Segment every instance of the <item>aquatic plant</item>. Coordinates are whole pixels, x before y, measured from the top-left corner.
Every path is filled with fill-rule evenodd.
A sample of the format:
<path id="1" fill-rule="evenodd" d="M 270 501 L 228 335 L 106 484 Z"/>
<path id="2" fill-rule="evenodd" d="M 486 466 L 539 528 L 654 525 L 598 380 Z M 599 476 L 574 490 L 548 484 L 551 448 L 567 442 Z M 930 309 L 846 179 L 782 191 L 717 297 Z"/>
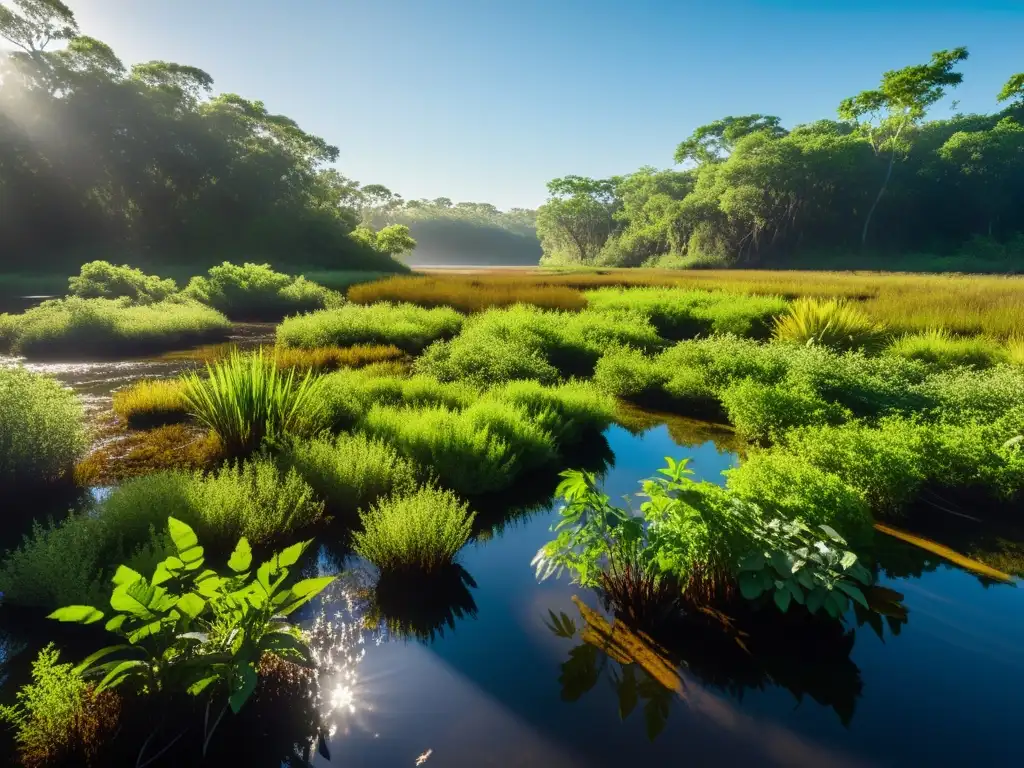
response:
<path id="1" fill-rule="evenodd" d="M 148 304 L 161 301 L 176 293 L 177 286 L 174 280 L 145 274 L 141 270 L 126 265 L 116 266 L 107 261 L 97 260 L 82 265 L 79 275 L 69 278 L 69 294 L 83 298 L 101 298 L 114 299 L 124 297 L 137 304 Z"/>
<path id="2" fill-rule="evenodd" d="M 360 516 L 363 530 L 353 533 L 353 548 L 356 553 L 372 563 L 384 573 L 409 571 L 433 573 L 452 565 L 458 552 L 470 537 L 474 517 L 467 505 L 451 492 L 425 486 L 411 495 L 393 496 L 378 502 Z"/>
<path id="3" fill-rule="evenodd" d="M 0 367 L 0 488 L 35 485 L 55 481 L 66 475 L 86 447 L 82 405 L 77 395 L 52 378 L 32 373 L 21 367 Z"/>
<path id="4" fill-rule="evenodd" d="M 885 329 L 856 306 L 838 298 L 824 299 L 802 298 L 793 302 L 786 313 L 776 320 L 773 336 L 777 341 L 818 345 L 840 350 L 862 349 L 868 352 L 878 351 L 884 342 Z"/>
<path id="5" fill-rule="evenodd" d="M 390 444 L 378 439 L 372 439 L 361 433 L 344 433 L 333 438 L 326 437 L 310 441 L 293 441 L 286 448 L 281 458 L 282 463 L 295 469 L 310 485 L 319 497 L 326 501 L 332 511 L 346 513 L 354 518 L 357 511 L 384 496 L 412 492 L 423 471 Z"/>
<path id="6" fill-rule="evenodd" d="M 315 597 L 334 580 L 333 576 L 306 579 L 285 587 L 291 571 L 312 542 L 302 541 L 276 554 L 253 571 L 252 553 L 247 539 L 240 539 L 227 563 L 228 570 L 223 576 L 205 567 L 205 554 L 193 529 L 172 517 L 166 523 L 175 552 L 158 564 L 149 578 L 123 565 L 117 569 L 109 605 L 114 610 L 104 627 L 123 641 L 91 654 L 79 667 L 83 674 L 100 678 L 96 693 L 126 685 L 148 693 L 206 695 L 209 703 L 204 724 L 203 752 L 228 707 L 237 714 L 256 689 L 258 664 L 265 653 L 310 667 L 313 663 L 302 632 L 283 619 Z M 108 613 L 87 605 L 70 605 L 57 609 L 48 617 L 60 621 L 91 625 L 105 619 Z M 210 722 L 210 707 L 216 699 L 224 702 L 220 714 Z M 140 763 L 149 744 L 148 738 L 138 754 Z"/>
<path id="7" fill-rule="evenodd" d="M 380 303 L 369 305 L 348 304 L 338 308 L 319 311 L 286 319 L 277 329 L 277 342 L 284 347 L 315 348 L 329 346 L 347 346 L 357 344 L 393 345 L 405 351 L 417 353 L 435 340 L 453 337 L 462 326 L 463 316 L 451 308 L 444 307 L 425 309 L 412 304 Z"/>
<path id="8" fill-rule="evenodd" d="M 615 420 L 615 401 L 593 384 L 586 382 L 572 382 L 552 387 L 546 387 L 535 381 L 514 381 L 488 391 L 485 398 L 509 403 L 522 408 L 539 427 L 551 434 L 560 449 L 577 444 L 587 437 L 600 433 Z"/>
<path id="9" fill-rule="evenodd" d="M 184 382 L 177 380 L 159 380 L 143 379 L 113 393 L 113 412 L 133 428 L 145 428 L 170 424 L 182 421 L 188 417 L 188 408 L 184 397 L 185 389 Z"/>
<path id="10" fill-rule="evenodd" d="M 149 353 L 190 346 L 225 337 L 230 326 L 228 319 L 215 310 L 192 301 L 167 300 L 147 305 L 133 305 L 126 299 L 88 299 L 70 297 L 46 301 L 18 315 L 0 316 L 0 327 L 7 346 L 12 352 L 29 357 L 69 357 L 125 355 Z"/>
<path id="11" fill-rule="evenodd" d="M 183 376 L 185 387 L 184 398 L 191 415 L 218 435 L 225 450 L 234 455 L 250 454 L 266 441 L 280 440 L 287 435 L 312 435 L 325 426 L 325 416 L 319 394 L 320 380 L 310 372 L 300 379 L 294 370 L 282 372 L 260 351 L 252 356 L 234 353 L 226 360 L 206 367 L 205 378 L 191 371 Z"/>
<path id="12" fill-rule="evenodd" d="M 40 651 L 31 668 L 32 681 L 22 686 L 17 692 L 15 705 L 0 705 L 0 721 L 15 727 L 19 763 L 26 768 L 42 768 L 55 765 L 96 765 L 102 743 L 117 729 L 122 703 L 117 693 L 109 691 L 98 692 L 93 684 L 86 682 L 77 668 L 69 663 L 59 663 L 60 653 L 51 642 Z"/>
<path id="13" fill-rule="evenodd" d="M 1006 348 L 997 340 L 982 336 L 958 337 L 942 327 L 901 336 L 890 343 L 884 350 L 886 354 L 893 355 L 924 362 L 941 369 L 950 368 L 957 366 L 969 366 L 977 368 L 987 368 L 1008 360 L 1009 354 Z"/>
<path id="14" fill-rule="evenodd" d="M 234 320 L 255 320 L 276 321 L 289 314 L 316 310 L 343 303 L 342 296 L 302 277 L 297 277 L 274 271 L 269 264 L 246 263 L 241 266 L 225 262 L 211 268 L 205 276 L 193 277 L 183 291 L 183 295 L 215 308 Z"/>

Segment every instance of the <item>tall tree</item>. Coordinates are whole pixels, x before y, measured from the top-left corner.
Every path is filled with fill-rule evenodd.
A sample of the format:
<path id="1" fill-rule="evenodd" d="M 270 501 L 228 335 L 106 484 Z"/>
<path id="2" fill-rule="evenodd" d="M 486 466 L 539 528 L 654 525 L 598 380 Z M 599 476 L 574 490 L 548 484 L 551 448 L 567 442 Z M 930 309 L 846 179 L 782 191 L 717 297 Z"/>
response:
<path id="1" fill-rule="evenodd" d="M 697 128 L 689 138 L 678 145 L 674 158 L 676 163 L 691 161 L 699 165 L 723 160 L 739 140 L 753 133 L 764 132 L 775 138 L 785 135 L 786 131 L 781 126 L 780 118 L 768 115 L 752 114 L 738 117 L 729 116 Z"/>

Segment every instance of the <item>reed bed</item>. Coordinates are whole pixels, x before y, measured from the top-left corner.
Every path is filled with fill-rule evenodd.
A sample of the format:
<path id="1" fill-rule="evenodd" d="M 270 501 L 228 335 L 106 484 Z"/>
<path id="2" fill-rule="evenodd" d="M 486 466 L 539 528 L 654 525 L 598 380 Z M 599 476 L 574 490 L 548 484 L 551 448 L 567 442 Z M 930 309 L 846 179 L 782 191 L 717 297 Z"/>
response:
<path id="1" fill-rule="evenodd" d="M 348 300 L 358 304 L 369 304 L 381 301 L 413 303 L 423 307 L 448 306 L 465 313 L 479 312 L 495 307 L 506 307 L 521 303 L 528 304 L 547 309 L 578 310 L 587 307 L 587 299 L 577 290 L 570 286 L 527 283 L 513 281 L 456 277 L 432 277 L 400 276 L 353 286 L 348 290 Z"/>

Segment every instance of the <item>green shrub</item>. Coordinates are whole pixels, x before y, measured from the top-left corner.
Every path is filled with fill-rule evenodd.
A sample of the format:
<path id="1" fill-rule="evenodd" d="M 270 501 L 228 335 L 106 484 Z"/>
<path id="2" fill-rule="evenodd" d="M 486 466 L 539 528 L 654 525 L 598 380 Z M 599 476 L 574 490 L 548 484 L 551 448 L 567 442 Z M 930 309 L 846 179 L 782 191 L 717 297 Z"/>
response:
<path id="1" fill-rule="evenodd" d="M 651 400 L 661 394 L 666 384 L 671 377 L 655 360 L 640 351 L 625 347 L 615 347 L 606 352 L 599 360 L 595 368 L 594 382 L 605 391 L 614 396 L 639 401 Z"/>
<path id="2" fill-rule="evenodd" d="M 432 344 L 414 364 L 415 370 L 443 381 L 461 381 L 472 382 L 482 386 L 514 380 L 532 380 L 548 384 L 558 381 L 560 372 L 547 361 L 540 349 L 521 339 L 509 339 L 500 344 L 495 344 L 494 340 L 484 335 L 473 335 L 451 341 L 440 341 Z"/>
<path id="3" fill-rule="evenodd" d="M 372 439 L 360 433 L 344 433 L 333 439 L 323 438 L 311 441 L 294 441 L 285 452 L 282 459 L 285 464 L 294 468 L 311 486 L 319 497 L 325 500 L 331 510 L 351 514 L 384 496 L 411 492 L 415 487 L 420 470 L 414 463 L 389 444 L 377 439 Z"/>
<path id="4" fill-rule="evenodd" d="M 579 443 L 587 437 L 600 433 L 614 421 L 615 403 L 613 399 L 591 383 L 573 382 L 554 387 L 546 387 L 534 381 L 514 381 L 488 392 L 486 397 L 501 402 L 510 403 L 523 409 L 538 426 L 552 435 L 559 447 L 571 446 Z"/>
<path id="5" fill-rule="evenodd" d="M 83 298 L 102 298 L 113 299 L 125 297 L 138 304 L 148 304 L 161 301 L 176 293 L 177 286 L 174 280 L 144 274 L 141 270 L 126 265 L 116 266 L 106 261 L 96 260 L 82 265 L 79 275 L 69 278 L 69 294 Z"/>
<path id="6" fill-rule="evenodd" d="M 1024 403 L 1024 369 L 1009 365 L 1000 365 L 987 370 L 977 371 L 966 369 L 956 369 L 934 374 L 912 388 L 913 392 L 927 402 L 934 418 L 954 423 L 993 422 Z"/>
<path id="7" fill-rule="evenodd" d="M 181 380 L 140 380 L 122 389 L 115 391 L 113 395 L 113 412 L 133 428 L 143 428 L 176 423 L 184 420 L 188 415 L 187 405 L 184 398 L 185 386 Z"/>
<path id="8" fill-rule="evenodd" d="M 204 342 L 224 338 L 231 327 L 229 321 L 217 311 L 194 302 L 169 300 L 143 306 L 133 306 L 125 300 L 70 298 L 46 301 L 20 315 L 0 317 L 0 323 L 11 352 L 30 357 L 42 356 L 63 357 L 101 356 L 142 354 L 192 346 Z"/>
<path id="9" fill-rule="evenodd" d="M 1019 496 L 1024 488 L 1024 453 L 1018 445 L 1007 445 L 1005 435 L 991 425 L 969 424 L 935 424 L 922 427 L 926 447 L 921 461 L 930 486 L 941 488 L 979 492 L 995 499 L 1011 500 Z"/>
<path id="10" fill-rule="evenodd" d="M 859 308 L 843 299 L 818 299 L 805 297 L 798 299 L 791 304 L 787 313 L 779 317 L 776 321 L 773 335 L 776 341 L 816 345 L 841 350 L 863 349 L 870 352 L 880 350 L 885 338 L 885 330 Z"/>
<path id="11" fill-rule="evenodd" d="M 523 471 L 549 460 L 554 456 L 554 439 L 529 419 L 525 412 L 508 404 L 489 402 L 481 402 L 462 411 L 453 411 L 440 406 L 419 409 L 373 406 L 359 424 L 363 430 L 392 444 L 420 465 L 434 472 L 441 483 L 461 493 L 473 495 L 509 488 Z"/>
<path id="12" fill-rule="evenodd" d="M 850 418 L 850 412 L 840 406 L 826 401 L 812 390 L 785 382 L 777 384 L 762 384 L 750 379 L 744 379 L 730 386 L 720 393 L 720 397 L 730 422 L 741 437 L 753 440 L 775 440 L 792 428 L 802 426 L 840 423 Z"/>
<path id="13" fill-rule="evenodd" d="M 383 573 L 410 571 L 434 573 L 452 565 L 459 550 L 468 540 L 472 530 L 473 514 L 469 512 L 467 505 L 450 492 L 427 487 L 405 497 L 397 496 L 381 501 L 361 516 L 363 530 L 355 532 L 353 544 L 355 552 L 375 565 Z"/>
<path id="14" fill-rule="evenodd" d="M 185 388 L 183 397 L 190 413 L 217 435 L 229 454 L 244 455 L 257 449 L 266 441 L 277 441 L 288 435 L 306 436 L 314 434 L 325 426 L 326 417 L 320 392 L 321 380 L 311 372 L 299 379 L 294 370 L 282 371 L 274 363 L 272 357 L 265 357 L 262 349 L 255 355 L 243 355 L 235 352 L 226 360 L 207 366 L 206 378 L 189 371 L 183 378 Z"/>
<path id="15" fill-rule="evenodd" d="M 269 264 L 246 263 L 240 266 L 225 262 L 210 269 L 207 276 L 194 276 L 182 293 L 186 296 L 215 308 L 234 320 L 255 320 L 276 321 L 289 314 L 311 311 L 342 304 L 342 296 L 302 277 L 295 277 L 274 271 Z"/>
<path id="16" fill-rule="evenodd" d="M 924 362 L 939 368 L 949 368 L 957 366 L 969 366 L 979 368 L 988 368 L 1008 360 L 1009 356 L 1006 348 L 995 339 L 984 337 L 958 337 L 943 329 L 934 329 L 926 331 L 902 336 L 893 341 L 885 350 L 886 354 Z"/>
<path id="17" fill-rule="evenodd" d="M 800 518 L 813 525 L 827 524 L 843 532 L 853 541 L 864 540 L 870 533 L 873 520 L 869 507 L 860 493 L 835 475 L 825 471 L 796 454 L 779 450 L 760 450 L 752 452 L 740 466 L 726 471 L 727 488 L 741 498 L 759 505 L 769 513 L 791 520 Z"/>
<path id="18" fill-rule="evenodd" d="M 0 368 L 0 489 L 15 486 L 30 486 L 58 479 L 70 469 L 86 447 L 82 405 L 77 396 L 52 378 L 32 373 L 20 367 Z"/>
<path id="19" fill-rule="evenodd" d="M 446 307 L 424 309 L 412 304 L 379 303 L 370 305 L 349 304 L 335 309 L 325 310 L 286 319 L 277 329 L 277 343 L 287 347 L 314 348 L 328 346 L 347 346 L 357 344 L 390 344 L 410 352 L 418 352 L 434 341 L 454 336 L 462 326 L 464 317 L 454 310 Z"/>

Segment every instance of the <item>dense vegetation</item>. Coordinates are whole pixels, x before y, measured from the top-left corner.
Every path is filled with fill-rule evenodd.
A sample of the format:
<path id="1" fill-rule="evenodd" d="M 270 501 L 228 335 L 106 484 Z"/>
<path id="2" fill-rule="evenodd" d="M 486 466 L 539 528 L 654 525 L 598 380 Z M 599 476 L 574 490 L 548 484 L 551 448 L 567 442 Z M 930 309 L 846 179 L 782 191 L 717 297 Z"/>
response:
<path id="1" fill-rule="evenodd" d="M 1024 194 L 1024 77 L 1014 74 L 998 96 L 1006 108 L 992 115 L 959 114 L 940 119 L 928 111 L 963 80 L 956 67 L 969 56 L 965 48 L 935 52 L 929 62 L 885 73 L 878 87 L 841 101 L 836 118 L 785 128 L 778 117 L 758 114 L 725 117 L 699 128 L 678 146 L 673 160 L 684 168 L 663 170 L 645 167 L 632 174 L 599 180 L 570 175 L 549 182 L 550 199 L 537 212 L 537 231 L 544 249 L 544 262 L 551 264 L 651 265 L 700 267 L 754 265 L 851 268 L 874 265 L 906 270 L 1017 271 L 1024 262 L 1024 222 L 1018 202 Z"/>

